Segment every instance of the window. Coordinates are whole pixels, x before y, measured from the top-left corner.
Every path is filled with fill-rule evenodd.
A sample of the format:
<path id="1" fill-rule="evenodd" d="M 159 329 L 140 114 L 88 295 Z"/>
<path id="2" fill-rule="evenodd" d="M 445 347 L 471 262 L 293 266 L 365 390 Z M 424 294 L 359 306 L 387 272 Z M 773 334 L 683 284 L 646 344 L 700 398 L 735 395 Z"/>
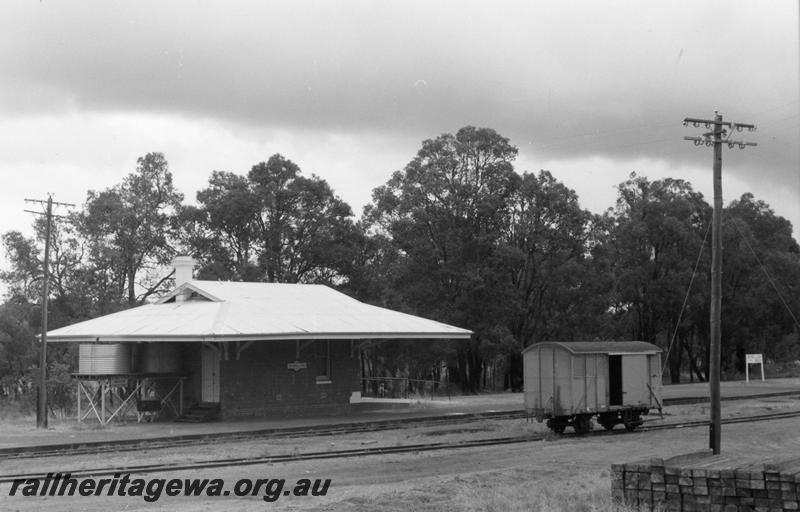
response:
<path id="1" fill-rule="evenodd" d="M 315 344 L 316 348 L 315 354 L 316 358 L 316 380 L 317 384 L 322 384 L 331 383 L 331 371 L 330 344 L 330 340 L 325 340 Z"/>

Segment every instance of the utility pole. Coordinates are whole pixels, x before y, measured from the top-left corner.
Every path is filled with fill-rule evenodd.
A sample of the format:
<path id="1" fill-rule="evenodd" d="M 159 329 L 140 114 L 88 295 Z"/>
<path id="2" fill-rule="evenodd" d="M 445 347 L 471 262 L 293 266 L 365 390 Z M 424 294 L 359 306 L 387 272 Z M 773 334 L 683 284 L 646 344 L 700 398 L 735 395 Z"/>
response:
<path id="1" fill-rule="evenodd" d="M 714 202 L 712 222 L 712 275 L 711 284 L 709 373 L 711 409 L 710 416 L 709 446 L 715 455 L 720 453 L 721 439 L 720 369 L 721 351 L 721 290 L 722 256 L 721 222 L 722 206 L 722 144 L 727 143 L 730 149 L 737 145 L 741 150 L 748 146 L 756 146 L 756 143 L 730 140 L 730 135 L 735 131 L 741 132 L 745 128 L 749 131 L 755 131 L 755 125 L 738 123 L 724 122 L 722 116 L 716 110 L 714 120 L 685 118 L 683 123 L 686 127 L 690 122 L 695 127 L 703 125 L 712 131 L 704 133 L 702 137 L 684 137 L 684 140 L 693 141 L 696 146 L 713 146 L 713 184 Z"/>
<path id="2" fill-rule="evenodd" d="M 49 254 L 53 213 L 52 212 L 53 205 L 74 207 L 74 204 L 54 202 L 49 194 L 47 201 L 39 200 L 25 199 L 25 202 L 46 204 L 46 221 L 45 250 L 43 266 L 43 277 L 41 315 L 41 339 L 39 383 L 37 397 L 37 428 L 48 428 L 47 399 L 46 379 L 47 375 L 47 329 L 49 286 Z M 42 216 L 42 213 L 29 210 L 24 211 Z"/>

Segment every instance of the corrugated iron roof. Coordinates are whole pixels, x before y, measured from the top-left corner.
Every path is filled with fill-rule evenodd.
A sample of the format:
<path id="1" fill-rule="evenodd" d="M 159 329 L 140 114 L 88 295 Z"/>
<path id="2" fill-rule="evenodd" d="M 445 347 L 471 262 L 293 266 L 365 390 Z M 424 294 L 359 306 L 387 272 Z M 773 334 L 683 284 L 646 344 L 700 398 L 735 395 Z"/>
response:
<path id="1" fill-rule="evenodd" d="M 366 304 L 323 285 L 192 281 L 183 284 L 157 303 L 145 305 L 64 327 L 48 332 L 48 341 L 57 342 L 170 341 L 237 341 L 303 339 L 451 338 L 470 338 L 471 331 L 416 316 Z M 180 296 L 189 296 L 188 300 L 179 301 Z"/>
<path id="2" fill-rule="evenodd" d="M 650 353 L 657 353 L 663 351 L 657 346 L 646 342 L 638 341 L 590 341 L 568 342 L 546 341 L 540 343 L 528 346 L 523 352 L 530 350 L 537 346 L 546 345 L 557 345 L 575 354 L 601 353 L 614 355 L 615 354 Z"/>

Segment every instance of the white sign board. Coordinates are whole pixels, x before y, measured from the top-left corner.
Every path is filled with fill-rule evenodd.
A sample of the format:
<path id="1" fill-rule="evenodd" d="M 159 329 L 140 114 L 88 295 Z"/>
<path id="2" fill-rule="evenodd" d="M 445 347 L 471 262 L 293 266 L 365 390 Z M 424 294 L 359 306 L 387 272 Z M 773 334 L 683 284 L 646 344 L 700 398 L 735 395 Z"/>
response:
<path id="1" fill-rule="evenodd" d="M 746 363 L 749 364 L 763 364 L 763 358 L 762 354 L 746 354 Z"/>
<path id="2" fill-rule="evenodd" d="M 763 381 L 765 380 L 764 375 L 763 358 L 763 354 L 746 354 L 746 382 L 749 382 L 749 366 L 752 364 L 757 364 L 761 365 L 761 380 Z"/>

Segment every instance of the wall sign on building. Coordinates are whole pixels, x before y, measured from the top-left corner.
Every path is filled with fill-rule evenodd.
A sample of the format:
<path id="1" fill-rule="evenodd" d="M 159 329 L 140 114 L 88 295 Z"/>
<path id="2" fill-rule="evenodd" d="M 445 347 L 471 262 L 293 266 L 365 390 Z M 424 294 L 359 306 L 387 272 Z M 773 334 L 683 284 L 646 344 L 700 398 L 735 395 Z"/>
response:
<path id="1" fill-rule="evenodd" d="M 287 364 L 287 369 L 292 370 L 296 372 L 302 369 L 306 369 L 307 367 L 307 363 L 305 362 L 295 361 Z"/>

